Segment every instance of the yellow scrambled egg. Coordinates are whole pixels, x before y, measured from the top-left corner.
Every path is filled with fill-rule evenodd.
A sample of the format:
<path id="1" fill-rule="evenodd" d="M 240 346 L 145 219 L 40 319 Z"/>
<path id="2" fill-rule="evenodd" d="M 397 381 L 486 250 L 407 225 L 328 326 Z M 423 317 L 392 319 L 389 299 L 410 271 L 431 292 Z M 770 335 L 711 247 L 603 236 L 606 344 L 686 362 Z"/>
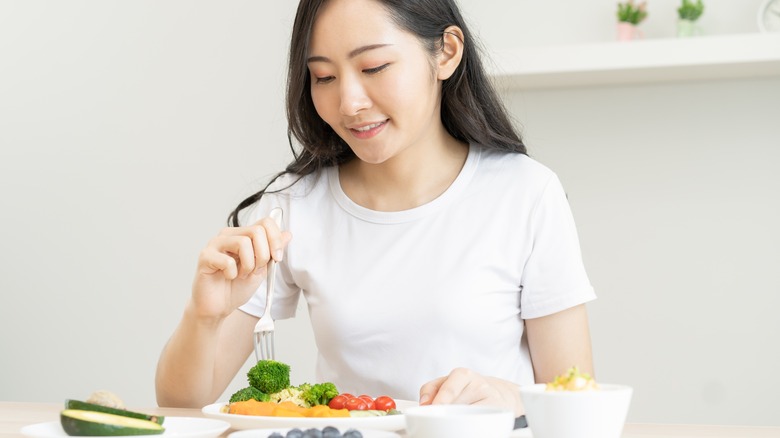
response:
<path id="1" fill-rule="evenodd" d="M 546 388 L 547 391 L 578 391 L 598 389 L 598 386 L 593 378 L 587 373 L 581 373 L 576 366 L 569 369 L 565 374 L 558 376 L 551 382 L 547 383 Z"/>

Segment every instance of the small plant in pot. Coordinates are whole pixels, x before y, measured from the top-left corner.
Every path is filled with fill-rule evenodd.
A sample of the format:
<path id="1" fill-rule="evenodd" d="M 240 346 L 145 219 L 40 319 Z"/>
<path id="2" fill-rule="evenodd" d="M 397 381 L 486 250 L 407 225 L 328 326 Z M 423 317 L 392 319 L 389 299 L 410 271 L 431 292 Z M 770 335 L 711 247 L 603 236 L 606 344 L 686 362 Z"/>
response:
<path id="1" fill-rule="evenodd" d="M 626 0 L 628 1 L 618 3 L 617 15 L 618 23 L 617 28 L 619 41 L 624 41 L 638 39 L 643 36 L 637 27 L 647 16 L 647 1 L 637 2 L 633 0 Z"/>
<path id="2" fill-rule="evenodd" d="M 677 33 L 678 37 L 687 37 L 701 34 L 701 31 L 696 22 L 704 12 L 704 5 L 702 0 L 683 0 L 680 6 L 677 10 L 678 14 Z"/>

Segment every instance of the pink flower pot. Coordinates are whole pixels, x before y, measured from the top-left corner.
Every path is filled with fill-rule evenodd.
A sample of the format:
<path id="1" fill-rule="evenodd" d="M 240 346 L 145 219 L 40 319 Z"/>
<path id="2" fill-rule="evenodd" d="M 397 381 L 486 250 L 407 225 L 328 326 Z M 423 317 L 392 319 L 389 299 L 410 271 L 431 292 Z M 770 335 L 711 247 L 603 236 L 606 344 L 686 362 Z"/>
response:
<path id="1" fill-rule="evenodd" d="M 617 25 L 617 41 L 629 41 L 643 38 L 643 34 L 637 26 L 627 22 L 619 22 Z"/>

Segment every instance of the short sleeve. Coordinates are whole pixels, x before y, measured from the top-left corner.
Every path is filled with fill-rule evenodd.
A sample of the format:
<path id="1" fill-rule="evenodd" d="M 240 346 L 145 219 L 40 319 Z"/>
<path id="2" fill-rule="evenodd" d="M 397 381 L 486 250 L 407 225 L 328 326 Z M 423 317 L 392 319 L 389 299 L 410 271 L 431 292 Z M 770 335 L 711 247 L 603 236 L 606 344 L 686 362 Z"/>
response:
<path id="1" fill-rule="evenodd" d="M 549 315 L 595 299 L 596 295 L 584 268 L 578 236 L 572 213 L 565 193 L 557 176 L 552 175 L 542 192 L 531 216 L 532 249 L 524 267 L 521 284 L 521 318 L 530 319 Z"/>

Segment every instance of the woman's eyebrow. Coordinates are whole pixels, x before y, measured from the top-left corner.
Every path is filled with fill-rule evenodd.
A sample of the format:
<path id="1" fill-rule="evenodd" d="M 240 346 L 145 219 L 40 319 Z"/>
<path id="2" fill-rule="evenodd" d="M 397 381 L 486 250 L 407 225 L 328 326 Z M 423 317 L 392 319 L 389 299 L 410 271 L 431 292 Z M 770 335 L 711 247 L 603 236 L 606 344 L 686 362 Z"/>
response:
<path id="1" fill-rule="evenodd" d="M 379 43 L 381 44 L 373 44 L 359 47 L 353 50 L 348 53 L 348 58 L 351 59 L 367 51 L 376 49 L 392 45 L 390 44 Z M 324 56 L 312 56 L 307 59 L 307 63 L 316 62 L 332 62 L 330 59 Z"/>

